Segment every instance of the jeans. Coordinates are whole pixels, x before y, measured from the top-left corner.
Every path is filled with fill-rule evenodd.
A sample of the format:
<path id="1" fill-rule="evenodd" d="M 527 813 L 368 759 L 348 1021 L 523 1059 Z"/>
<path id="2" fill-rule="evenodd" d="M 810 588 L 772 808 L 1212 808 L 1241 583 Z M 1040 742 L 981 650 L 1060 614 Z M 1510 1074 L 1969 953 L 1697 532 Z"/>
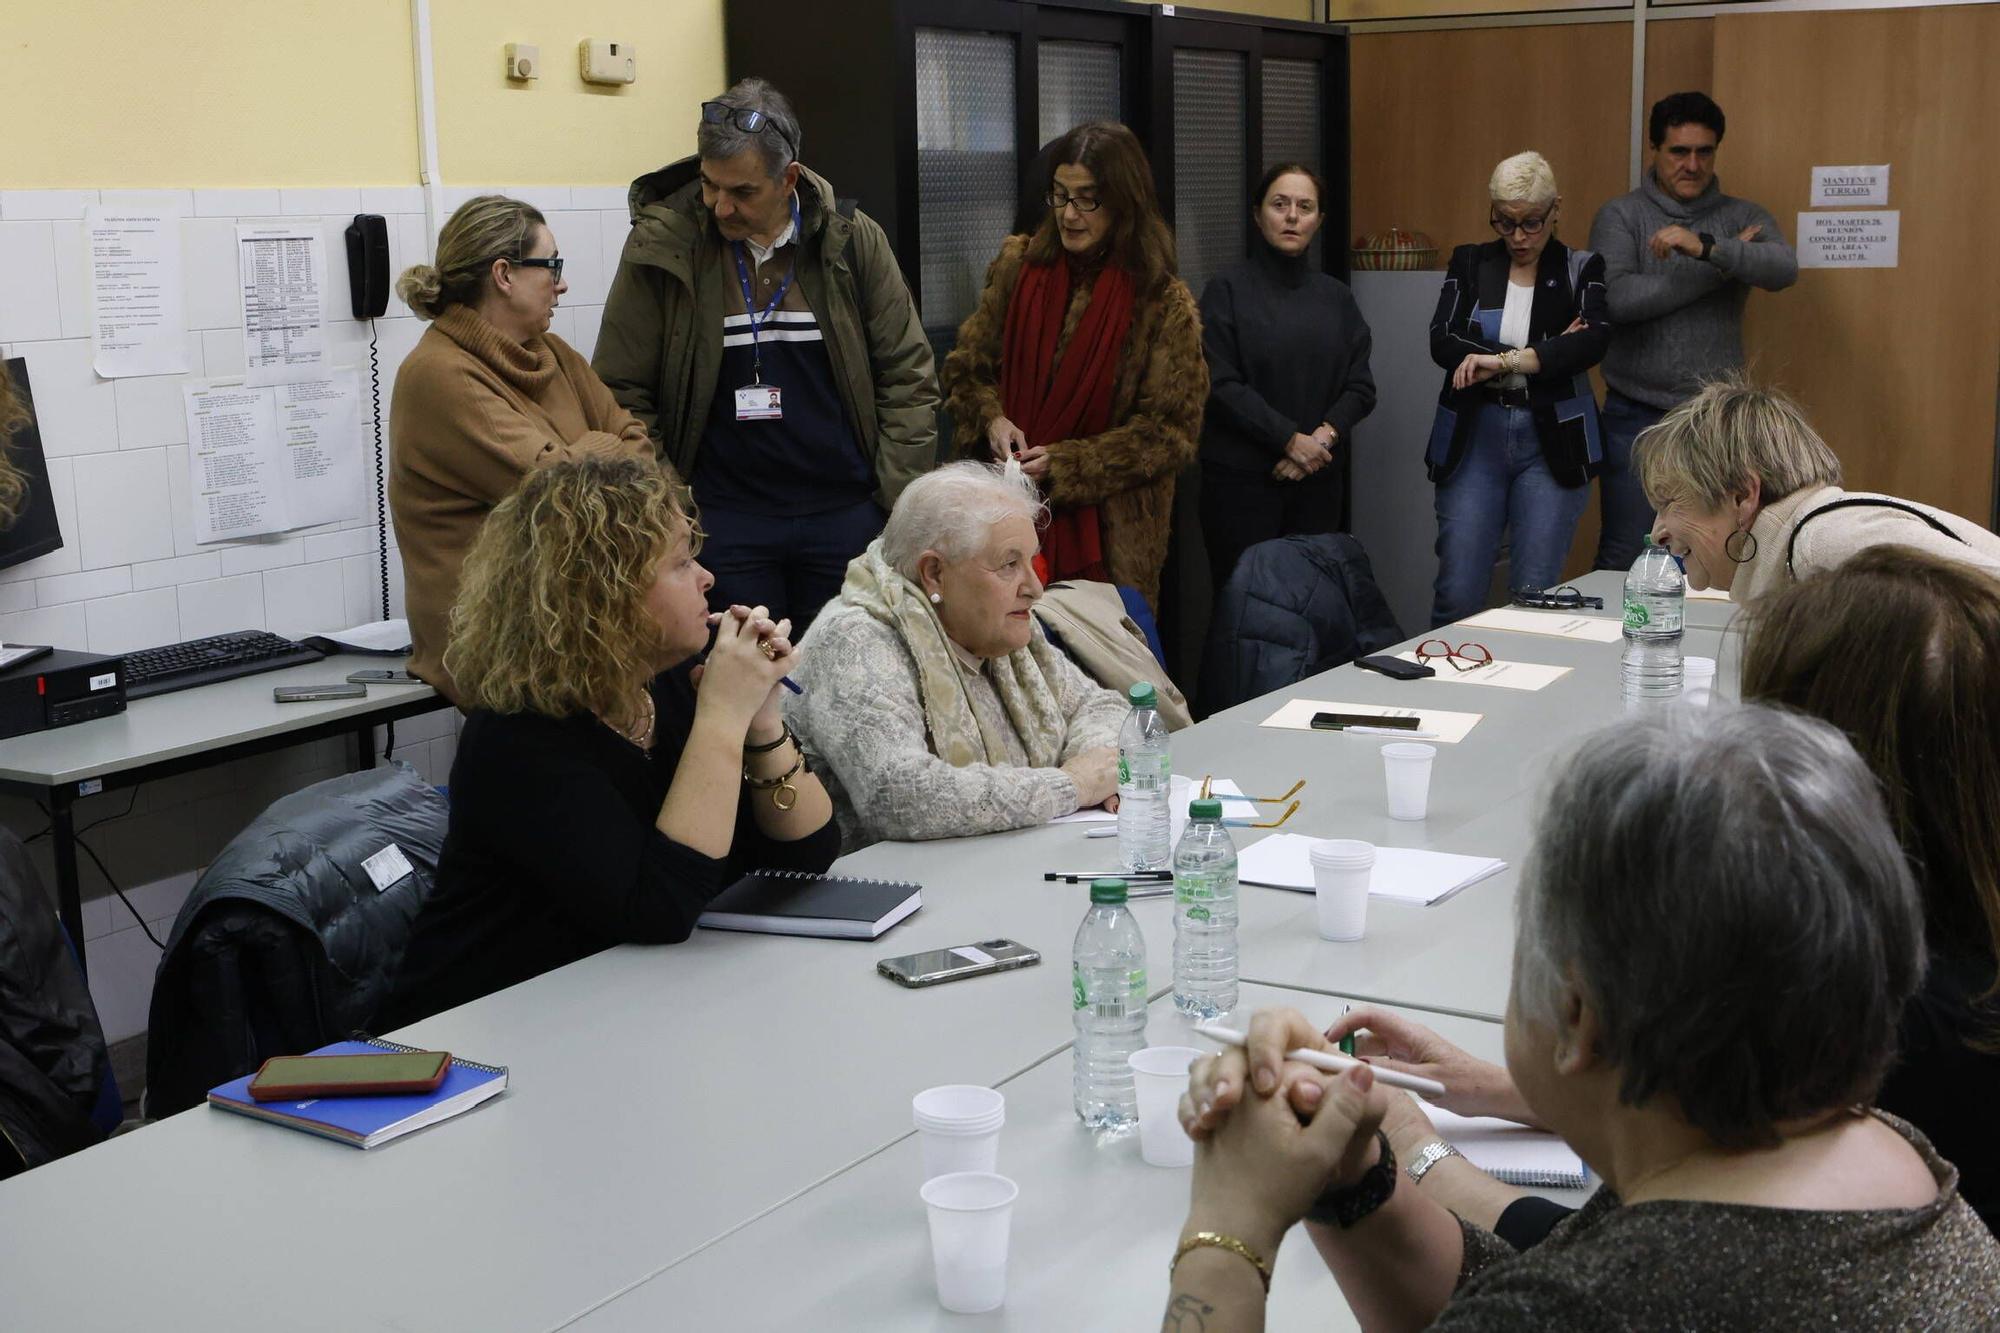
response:
<path id="1" fill-rule="evenodd" d="M 1655 515 L 1630 465 L 1635 438 L 1664 417 L 1664 411 L 1609 390 L 1599 416 L 1604 448 L 1603 468 L 1599 478 L 1602 526 L 1593 568 L 1627 571 L 1635 560 L 1643 539 L 1652 529 Z"/>
<path id="2" fill-rule="evenodd" d="M 1556 482 L 1545 463 L 1531 410 L 1486 403 L 1480 407 L 1465 454 L 1455 472 L 1436 489 L 1435 504 L 1439 527 L 1436 549 L 1439 561 L 1431 620 L 1433 628 L 1484 610 L 1503 532 L 1509 533 L 1510 585 L 1516 589 L 1541 589 L 1557 583 L 1578 521 L 1590 495 L 1587 486 L 1565 487 Z"/>
<path id="3" fill-rule="evenodd" d="M 824 605 L 838 595 L 849 563 L 881 532 L 887 516 L 872 499 L 841 509 L 799 516 L 768 516 L 702 506 L 699 519 L 707 535 L 698 558 L 716 579 L 708 597 L 712 608 L 719 610 L 733 604 L 768 606 L 773 619 L 792 618 L 791 640 L 796 643 Z"/>

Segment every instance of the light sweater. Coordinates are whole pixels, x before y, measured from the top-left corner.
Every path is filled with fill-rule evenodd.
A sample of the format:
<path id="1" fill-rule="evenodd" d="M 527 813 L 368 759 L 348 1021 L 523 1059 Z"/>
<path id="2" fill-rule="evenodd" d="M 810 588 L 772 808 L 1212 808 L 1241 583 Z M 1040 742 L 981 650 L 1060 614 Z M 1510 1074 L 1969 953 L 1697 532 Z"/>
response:
<path id="1" fill-rule="evenodd" d="M 1792 554 L 1793 573 L 1800 579 L 1838 567 L 1863 550 L 1880 545 L 1902 544 L 2000 576 L 2000 537 L 1959 515 L 1906 501 L 1896 501 L 1924 511 L 1946 526 L 1960 541 L 1942 535 L 1918 517 L 1888 506 L 1852 506 L 1813 519 L 1799 536 Z M 1826 486 L 1798 491 L 1760 508 L 1749 530 L 1756 543 L 1754 556 L 1733 574 L 1730 599 L 1742 605 L 1790 584 L 1794 576 L 1786 572 L 1786 549 L 1793 532 L 1808 515 L 1843 498 L 1877 498 L 1873 493 L 1845 491 L 1838 487 Z"/>
<path id="2" fill-rule="evenodd" d="M 1062 768 L 1027 768 L 1028 754 L 981 662 L 973 668 L 960 656 L 958 666 L 970 706 L 985 724 L 982 730 L 1003 740 L 1009 763 L 951 766 L 931 751 L 915 658 L 896 629 L 848 602 L 834 602 L 816 619 L 803 645 L 796 677 L 805 693 L 786 699 L 788 722 L 831 797 L 846 852 L 879 840 L 923 840 L 974 835 L 1036 825 L 1078 809 L 1076 784 Z M 1059 763 L 1100 746 L 1115 745 L 1127 704 L 1057 652 L 1052 686 L 1066 722 Z"/>
<path id="3" fill-rule="evenodd" d="M 456 595 L 462 561 L 485 516 L 530 470 L 585 456 L 649 456 L 653 450 L 643 424 L 622 408 L 580 355 L 552 333 L 517 343 L 467 306 L 452 306 L 427 329 L 398 372 L 390 416 L 389 502 L 404 567 L 405 597 L 413 647 L 409 670 L 453 698 L 442 662 L 449 612 Z"/>
<path id="4" fill-rule="evenodd" d="M 1630 399 L 1666 411 L 1692 395 L 1702 381 L 1743 367 L 1742 314 L 1751 286 L 1779 292 L 1797 280 L 1798 263 L 1775 218 L 1759 204 L 1722 194 L 1717 178 L 1697 200 L 1684 202 L 1662 190 L 1648 171 L 1639 189 L 1606 202 L 1593 220 L 1588 248 L 1604 256 L 1609 314 L 1616 331 L 1601 366 L 1608 386 Z M 1661 261 L 1648 249 L 1652 235 L 1671 224 L 1714 237 L 1714 246 L 1706 262 L 1676 253 Z M 1736 235 L 1753 223 L 1763 227 L 1756 241 L 1744 242 Z"/>

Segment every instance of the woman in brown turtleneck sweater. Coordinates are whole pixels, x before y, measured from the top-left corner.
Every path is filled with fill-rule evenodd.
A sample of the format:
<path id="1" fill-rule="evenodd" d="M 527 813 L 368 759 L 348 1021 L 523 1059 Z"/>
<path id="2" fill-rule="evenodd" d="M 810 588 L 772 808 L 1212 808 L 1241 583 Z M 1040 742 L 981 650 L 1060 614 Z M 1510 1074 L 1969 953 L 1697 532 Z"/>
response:
<path id="1" fill-rule="evenodd" d="M 435 265 L 413 265 L 397 282 L 398 293 L 419 318 L 433 322 L 399 370 L 391 408 L 389 502 L 404 566 L 406 601 L 413 648 L 409 670 L 453 698 L 442 658 L 462 560 L 486 515 L 530 470 L 585 456 L 647 456 L 653 451 L 646 429 L 614 399 L 581 355 L 548 331 L 552 313 L 565 289 L 556 244 L 541 212 L 526 203 L 499 196 L 479 196 L 460 206 L 441 231 Z"/>

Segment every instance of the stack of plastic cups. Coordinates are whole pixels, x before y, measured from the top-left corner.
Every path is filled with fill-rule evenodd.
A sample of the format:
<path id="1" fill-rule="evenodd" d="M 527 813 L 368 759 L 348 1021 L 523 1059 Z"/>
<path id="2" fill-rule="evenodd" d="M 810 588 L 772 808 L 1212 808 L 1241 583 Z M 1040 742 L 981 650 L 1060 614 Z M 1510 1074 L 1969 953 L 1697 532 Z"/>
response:
<path id="1" fill-rule="evenodd" d="M 945 1085 L 924 1091 L 912 1098 L 913 1119 L 920 1136 L 925 1180 L 950 1173 L 995 1171 L 999 1134 L 1004 1123 L 1005 1097 L 998 1090 L 976 1085 Z"/>
<path id="2" fill-rule="evenodd" d="M 1313 869 L 1320 938 L 1332 941 L 1355 941 L 1364 936 L 1369 892 L 1376 852 L 1374 845 L 1363 841 L 1338 839 L 1314 842 L 1307 854 Z"/>

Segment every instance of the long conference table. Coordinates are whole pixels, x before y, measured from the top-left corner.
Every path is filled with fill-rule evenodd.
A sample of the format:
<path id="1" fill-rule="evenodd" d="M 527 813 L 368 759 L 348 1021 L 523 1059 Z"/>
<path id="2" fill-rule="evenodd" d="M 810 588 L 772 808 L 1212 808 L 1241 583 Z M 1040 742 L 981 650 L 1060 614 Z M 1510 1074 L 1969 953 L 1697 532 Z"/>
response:
<path id="1" fill-rule="evenodd" d="M 705 932 L 677 947 L 619 947 L 406 1028 L 395 1038 L 511 1067 L 509 1092 L 466 1116 L 368 1152 L 197 1107 L 0 1185 L 0 1329 L 86 1330 L 155 1326 L 232 1330 L 752 1328 L 1110 1328 L 1146 1323 L 1164 1303 L 1166 1262 L 1186 1205 L 1187 1173 L 1143 1166 L 1131 1138 L 1099 1143 L 1069 1113 L 1070 942 L 1087 906 L 1085 887 L 1043 882 L 1043 871 L 1109 868 L 1116 844 L 1060 824 L 977 838 L 870 847 L 841 861 L 838 873 L 921 882 L 923 909 L 875 943 Z M 1239 937 L 1244 1006 L 1290 1003 L 1325 1021 L 1359 1000 L 1406 1008 L 1470 1049 L 1497 1059 L 1513 937 L 1512 902 L 1538 781 L 1575 737 L 1619 717 L 1618 645 L 1452 627 L 1447 637 L 1485 642 L 1498 657 L 1573 668 L 1536 693 L 1438 680 L 1404 683 L 1346 666 L 1215 716 L 1173 737 L 1175 771 L 1236 779 L 1248 793 L 1273 795 L 1305 778 L 1288 832 L 1501 857 L 1510 868 L 1428 908 L 1374 900 L 1362 942 L 1318 940 L 1311 894 L 1245 886 Z M 948 1316 L 934 1300 L 908 1099 L 922 1088 L 954 1081 L 998 1086 L 1009 1096 L 1000 1167 L 1020 1181 L 1008 1306 L 988 1316 Z M 1259 727 L 1288 698 L 1481 712 L 1464 741 L 1439 745 L 1425 821 L 1387 820 L 1379 738 Z M 1042 966 L 911 992 L 874 974 L 879 957 L 1008 936 L 1042 951 Z M 1284 1320 L 1351 1328 L 1343 1302 L 1301 1237 L 1280 1262 L 1272 1309 Z M 1152 973 L 1151 1043 L 1178 1043 L 1186 1033 L 1171 1005 L 1172 906 L 1161 899 L 1134 903 Z M 1691 600 L 1687 653 L 1716 656 L 1732 607 Z M 1617 614 L 1617 575 L 1578 581 L 1598 596 Z M 1235 829 L 1240 848 L 1263 832 Z"/>

